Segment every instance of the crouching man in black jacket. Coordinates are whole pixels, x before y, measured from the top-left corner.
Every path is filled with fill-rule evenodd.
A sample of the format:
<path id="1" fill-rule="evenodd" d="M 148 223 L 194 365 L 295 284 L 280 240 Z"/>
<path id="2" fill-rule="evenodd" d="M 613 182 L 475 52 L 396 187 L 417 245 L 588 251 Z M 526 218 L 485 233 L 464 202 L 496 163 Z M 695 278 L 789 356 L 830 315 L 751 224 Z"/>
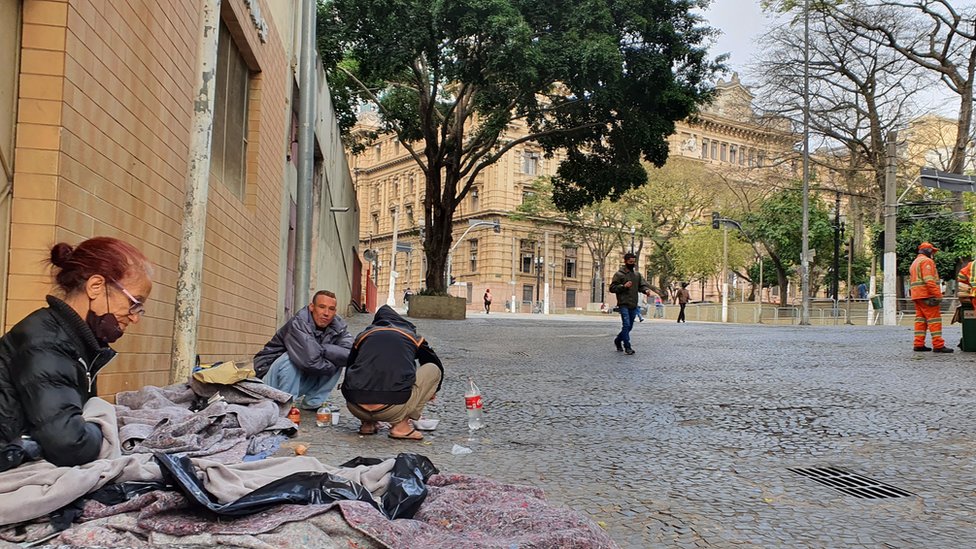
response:
<path id="1" fill-rule="evenodd" d="M 377 422 L 382 421 L 391 423 L 389 436 L 396 439 L 422 440 L 423 436 L 410 423 L 410 419 L 419 419 L 426 403 L 433 400 L 440 388 L 444 371 L 440 360 L 424 339 L 417 334 L 415 326 L 388 306 L 383 306 L 377 312 L 371 325 L 358 335 L 354 341 L 341 389 L 351 413 L 362 421 L 359 434 L 369 435 L 377 433 Z"/>

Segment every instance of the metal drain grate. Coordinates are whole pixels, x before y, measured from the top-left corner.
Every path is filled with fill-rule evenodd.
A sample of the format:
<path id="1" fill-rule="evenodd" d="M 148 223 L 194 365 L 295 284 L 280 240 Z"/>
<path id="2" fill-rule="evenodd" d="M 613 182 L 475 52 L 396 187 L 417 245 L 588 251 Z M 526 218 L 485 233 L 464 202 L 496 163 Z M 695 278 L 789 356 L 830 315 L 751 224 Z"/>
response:
<path id="1" fill-rule="evenodd" d="M 811 479 L 821 484 L 828 486 L 848 495 L 864 499 L 878 499 L 908 497 L 914 496 L 914 494 L 901 489 L 859 474 L 832 467 L 824 467 L 822 468 L 788 468 L 793 472 Z"/>

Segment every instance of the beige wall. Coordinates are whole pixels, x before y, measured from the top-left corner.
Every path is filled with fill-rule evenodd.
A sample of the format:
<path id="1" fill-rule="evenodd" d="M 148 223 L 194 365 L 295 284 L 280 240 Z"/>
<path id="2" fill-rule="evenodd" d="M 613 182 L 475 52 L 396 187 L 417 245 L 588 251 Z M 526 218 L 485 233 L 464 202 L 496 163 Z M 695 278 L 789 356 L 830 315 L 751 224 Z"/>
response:
<path id="1" fill-rule="evenodd" d="M 0 0 L 0 304 L 6 299 L 6 277 L 8 261 L 9 223 L 15 156 L 14 146 L 17 111 L 20 55 L 21 19 L 21 0 Z M 5 309 L 0 306 L 0 326 L 4 323 Z"/>
<path id="2" fill-rule="evenodd" d="M 14 191 L 7 328 L 40 305 L 51 284 L 44 261 L 47 249 L 56 241 L 76 242 L 95 235 L 111 235 L 136 243 L 157 266 L 147 317 L 116 345 L 122 354 L 98 379 L 102 394 L 168 382 L 176 278 L 187 167 L 187 146 L 192 108 L 199 3 L 183 0 L 110 2 L 27 0 L 24 4 L 23 41 Z M 270 18 L 267 43 L 261 43 L 243 0 L 224 0 L 222 15 L 254 72 L 250 93 L 246 191 L 243 201 L 217 181 L 210 185 L 198 349 L 204 358 L 247 357 L 260 348 L 277 326 L 280 213 L 285 147 L 289 72 L 285 49 Z M 261 1 L 263 15 L 270 13 Z"/>

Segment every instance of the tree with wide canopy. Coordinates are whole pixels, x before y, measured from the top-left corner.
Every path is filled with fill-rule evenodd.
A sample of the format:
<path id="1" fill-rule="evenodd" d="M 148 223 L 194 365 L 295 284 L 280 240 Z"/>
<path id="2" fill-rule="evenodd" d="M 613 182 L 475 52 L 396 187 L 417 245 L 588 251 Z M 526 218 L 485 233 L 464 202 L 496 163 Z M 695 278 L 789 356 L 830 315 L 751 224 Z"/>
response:
<path id="1" fill-rule="evenodd" d="M 381 124 L 378 133 L 393 132 L 424 173 L 424 248 L 427 260 L 426 286 L 435 293 L 444 291 L 446 262 L 453 236 L 453 216 L 480 172 L 523 143 L 536 142 L 549 156 L 559 149 L 563 157 L 554 180 L 553 202 L 563 211 L 574 210 L 607 197 L 615 198 L 647 181 L 642 160 L 661 167 L 668 157 L 668 136 L 674 132 L 675 122 L 692 116 L 713 91 L 710 83 L 722 68 L 722 58 L 710 59 L 706 48 L 716 32 L 704 24 L 698 10 L 707 6 L 709 0 L 416 0 L 391 2 L 387 0 L 331 0 L 319 3 L 318 46 L 327 70 L 338 118 L 353 149 L 378 132 L 352 133 L 356 107 L 365 102 L 376 104 Z"/>

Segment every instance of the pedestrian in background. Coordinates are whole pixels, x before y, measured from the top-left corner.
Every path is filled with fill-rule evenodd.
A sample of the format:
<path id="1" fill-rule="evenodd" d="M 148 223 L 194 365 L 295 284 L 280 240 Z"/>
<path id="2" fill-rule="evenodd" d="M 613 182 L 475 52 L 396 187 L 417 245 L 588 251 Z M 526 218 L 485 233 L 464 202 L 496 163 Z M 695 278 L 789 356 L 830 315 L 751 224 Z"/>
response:
<path id="1" fill-rule="evenodd" d="M 655 296 L 654 300 L 655 308 L 654 318 L 664 318 L 664 305 L 660 297 L 661 296 Z"/>
<path id="2" fill-rule="evenodd" d="M 636 255 L 630 251 L 624 255 L 624 265 L 614 274 L 610 286 L 610 292 L 616 294 L 618 306 L 621 315 L 622 325 L 621 330 L 614 340 L 615 347 L 618 352 L 622 351 L 629 355 L 635 354 L 630 341 L 630 333 L 633 327 L 634 320 L 637 315 L 639 293 L 643 293 L 650 298 L 650 288 L 636 267 Z"/>
<path id="3" fill-rule="evenodd" d="M 489 288 L 487 288 L 483 297 L 484 302 L 484 306 L 486 314 L 490 314 L 490 308 L 492 301 L 492 296 Z"/>
<path id="4" fill-rule="evenodd" d="M 678 323 L 686 322 L 685 315 L 685 309 L 687 304 L 690 300 L 690 292 L 687 290 L 688 282 L 681 282 L 681 287 L 677 292 L 675 298 L 675 303 L 679 304 L 680 308 L 679 314 L 677 320 Z"/>
<path id="5" fill-rule="evenodd" d="M 939 278 L 933 257 L 938 250 L 930 242 L 923 242 L 918 249 L 918 255 L 911 265 L 910 270 L 910 288 L 911 298 L 915 305 L 916 313 L 914 331 L 914 352 L 931 351 L 939 353 L 953 353 L 952 349 L 945 347 L 945 342 L 942 336 L 942 324 L 940 306 L 942 293 L 939 283 Z M 925 346 L 926 331 L 931 332 L 932 348 Z"/>

